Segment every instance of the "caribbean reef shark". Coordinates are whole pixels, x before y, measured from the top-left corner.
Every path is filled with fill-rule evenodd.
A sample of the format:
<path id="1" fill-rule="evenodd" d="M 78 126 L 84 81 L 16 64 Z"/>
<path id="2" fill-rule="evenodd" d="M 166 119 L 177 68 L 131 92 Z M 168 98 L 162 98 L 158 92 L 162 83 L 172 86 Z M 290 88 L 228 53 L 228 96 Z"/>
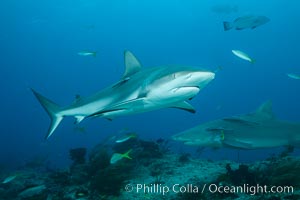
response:
<path id="1" fill-rule="evenodd" d="M 46 138 L 50 137 L 58 126 L 64 117 L 69 116 L 75 117 L 77 124 L 87 117 L 103 117 L 108 119 L 112 119 L 116 117 L 150 111 L 162 108 L 172 107 L 182 109 L 194 113 L 195 109 L 186 100 L 191 99 L 210 82 L 214 79 L 215 74 L 209 71 L 201 70 L 197 68 L 185 66 L 181 66 L 169 67 L 165 66 L 149 68 L 142 68 L 140 63 L 131 52 L 125 51 L 124 55 L 125 65 L 125 72 L 120 80 L 116 83 L 89 97 L 83 98 L 79 97 L 71 105 L 64 107 L 59 106 L 32 89 L 35 96 L 47 112 L 51 119 L 51 123 Z"/>
<path id="2" fill-rule="evenodd" d="M 272 103 L 269 101 L 261 105 L 256 111 L 251 113 L 207 122 L 185 131 L 172 136 L 172 139 L 183 142 L 187 145 L 192 145 L 217 148 L 224 147 L 244 149 L 255 149 L 276 147 L 289 145 L 299 147 L 300 145 L 300 123 L 292 123 L 292 122 L 277 120 L 272 111 Z"/>

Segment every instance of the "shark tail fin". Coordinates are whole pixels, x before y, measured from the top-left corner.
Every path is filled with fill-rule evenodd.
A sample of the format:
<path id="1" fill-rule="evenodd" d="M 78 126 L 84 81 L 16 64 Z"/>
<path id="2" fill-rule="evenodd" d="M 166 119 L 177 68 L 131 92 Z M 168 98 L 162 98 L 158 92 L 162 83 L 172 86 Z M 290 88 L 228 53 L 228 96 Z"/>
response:
<path id="1" fill-rule="evenodd" d="M 60 114 L 60 110 L 61 111 L 63 110 L 55 103 L 43 96 L 37 92 L 35 90 L 31 89 L 33 93 L 43 107 L 51 118 L 51 123 L 47 133 L 46 138 L 47 139 L 51 136 L 62 120 L 64 116 Z"/>
<path id="2" fill-rule="evenodd" d="M 233 26 L 231 22 L 228 22 L 224 21 L 223 23 L 224 31 L 227 31 L 233 28 Z"/>

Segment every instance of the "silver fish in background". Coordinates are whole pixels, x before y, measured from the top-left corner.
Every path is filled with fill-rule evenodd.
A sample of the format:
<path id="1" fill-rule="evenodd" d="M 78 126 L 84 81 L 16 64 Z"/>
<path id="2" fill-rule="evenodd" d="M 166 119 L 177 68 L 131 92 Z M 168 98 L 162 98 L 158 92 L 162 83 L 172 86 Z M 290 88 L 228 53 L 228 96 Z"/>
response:
<path id="1" fill-rule="evenodd" d="M 91 56 L 96 57 L 97 56 L 97 52 L 93 51 L 81 51 L 77 53 L 79 56 Z"/>
<path id="2" fill-rule="evenodd" d="M 123 135 L 119 137 L 114 141 L 117 143 L 121 143 L 125 142 L 129 140 L 137 137 L 137 134 L 135 133 L 129 133 L 124 135 Z"/>
<path id="3" fill-rule="evenodd" d="M 6 178 L 2 181 L 2 184 L 6 184 L 14 180 L 18 175 L 12 175 Z"/>
<path id="4" fill-rule="evenodd" d="M 235 116 L 216 120 L 207 122 L 185 131 L 172 136 L 172 140 L 181 141 L 188 145 L 206 147 L 219 148 L 226 147 L 238 149 L 256 149 L 277 147 L 284 146 L 293 146 L 300 147 L 300 123 L 297 123 L 286 121 L 276 119 L 272 111 L 272 106 L 270 101 L 263 104 L 254 112 L 242 115 Z"/>
<path id="5" fill-rule="evenodd" d="M 292 73 L 287 73 L 287 76 L 292 79 L 300 80 L 300 75 Z"/>
<path id="6" fill-rule="evenodd" d="M 251 16 L 244 16 L 237 18 L 232 22 L 223 21 L 224 30 L 225 31 L 231 30 L 232 29 L 241 30 L 249 28 L 250 29 L 254 29 L 259 26 L 263 25 L 270 21 L 270 19 L 264 16 L 255 16 L 249 15 Z"/>
<path id="7" fill-rule="evenodd" d="M 238 12 L 239 9 L 237 5 L 221 4 L 219 5 L 215 5 L 211 7 L 211 11 L 219 14 L 228 14 Z"/>
<path id="8" fill-rule="evenodd" d="M 45 185 L 39 185 L 37 186 L 31 187 L 24 190 L 20 193 L 19 192 L 18 197 L 22 198 L 23 199 L 33 199 L 37 196 L 41 194 L 47 189 Z"/>
<path id="9" fill-rule="evenodd" d="M 251 63 L 254 63 L 255 61 L 254 59 L 249 56 L 249 55 L 242 51 L 238 50 L 232 50 L 232 53 L 236 56 Z"/>

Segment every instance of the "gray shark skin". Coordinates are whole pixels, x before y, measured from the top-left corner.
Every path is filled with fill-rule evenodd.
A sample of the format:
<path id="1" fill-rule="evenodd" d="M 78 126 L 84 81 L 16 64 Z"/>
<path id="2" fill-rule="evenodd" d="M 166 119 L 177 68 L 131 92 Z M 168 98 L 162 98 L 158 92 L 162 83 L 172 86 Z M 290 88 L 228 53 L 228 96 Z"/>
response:
<path id="1" fill-rule="evenodd" d="M 76 123 L 80 122 L 84 119 L 90 117 L 103 117 L 108 119 L 112 119 L 116 117 L 151 111 L 163 108 L 171 107 L 185 110 L 194 113 L 195 109 L 186 100 L 191 99 L 210 82 L 214 79 L 215 74 L 213 72 L 201 70 L 196 68 L 186 66 L 168 67 L 167 66 L 148 68 L 142 68 L 140 63 L 131 52 L 125 51 L 124 56 L 126 70 L 120 81 L 106 88 L 91 96 L 84 98 L 78 97 L 71 105 L 64 107 L 60 107 L 34 90 L 32 90 L 38 100 L 47 112 L 51 119 L 51 123 L 46 138 L 50 137 L 58 126 L 63 118 L 67 116 L 71 116 L 76 118 Z"/>
<path id="2" fill-rule="evenodd" d="M 172 139 L 183 142 L 187 145 L 192 145 L 206 147 L 218 148 L 225 147 L 243 149 L 254 149 L 269 148 L 290 145 L 297 147 L 300 147 L 300 123 L 293 123 L 276 119 L 272 111 L 272 103 L 269 101 L 261 105 L 256 111 L 251 113 L 207 122 L 185 131 L 172 136 Z"/>

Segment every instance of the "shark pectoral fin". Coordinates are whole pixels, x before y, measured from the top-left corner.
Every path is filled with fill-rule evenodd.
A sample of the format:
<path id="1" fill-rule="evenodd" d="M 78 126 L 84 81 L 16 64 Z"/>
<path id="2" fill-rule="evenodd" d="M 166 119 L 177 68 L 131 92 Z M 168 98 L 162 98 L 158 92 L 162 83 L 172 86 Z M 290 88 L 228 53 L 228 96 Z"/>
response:
<path id="1" fill-rule="evenodd" d="M 234 140 L 228 139 L 225 137 L 223 141 L 222 140 L 223 144 L 230 146 L 231 147 L 233 147 L 243 149 L 251 149 L 253 148 L 253 144 L 249 142 L 239 140 L 233 139 Z"/>
<path id="2" fill-rule="evenodd" d="M 169 107 L 173 108 L 177 108 L 180 109 L 193 113 L 197 112 L 196 111 L 192 105 L 185 101 L 181 102 L 179 102 Z"/>
<path id="3" fill-rule="evenodd" d="M 124 53 L 124 57 L 125 67 L 126 68 L 124 73 L 123 75 L 123 79 L 127 77 L 129 77 L 139 71 L 140 71 L 141 67 L 141 65 L 137 58 L 129 51 L 125 51 Z"/>

